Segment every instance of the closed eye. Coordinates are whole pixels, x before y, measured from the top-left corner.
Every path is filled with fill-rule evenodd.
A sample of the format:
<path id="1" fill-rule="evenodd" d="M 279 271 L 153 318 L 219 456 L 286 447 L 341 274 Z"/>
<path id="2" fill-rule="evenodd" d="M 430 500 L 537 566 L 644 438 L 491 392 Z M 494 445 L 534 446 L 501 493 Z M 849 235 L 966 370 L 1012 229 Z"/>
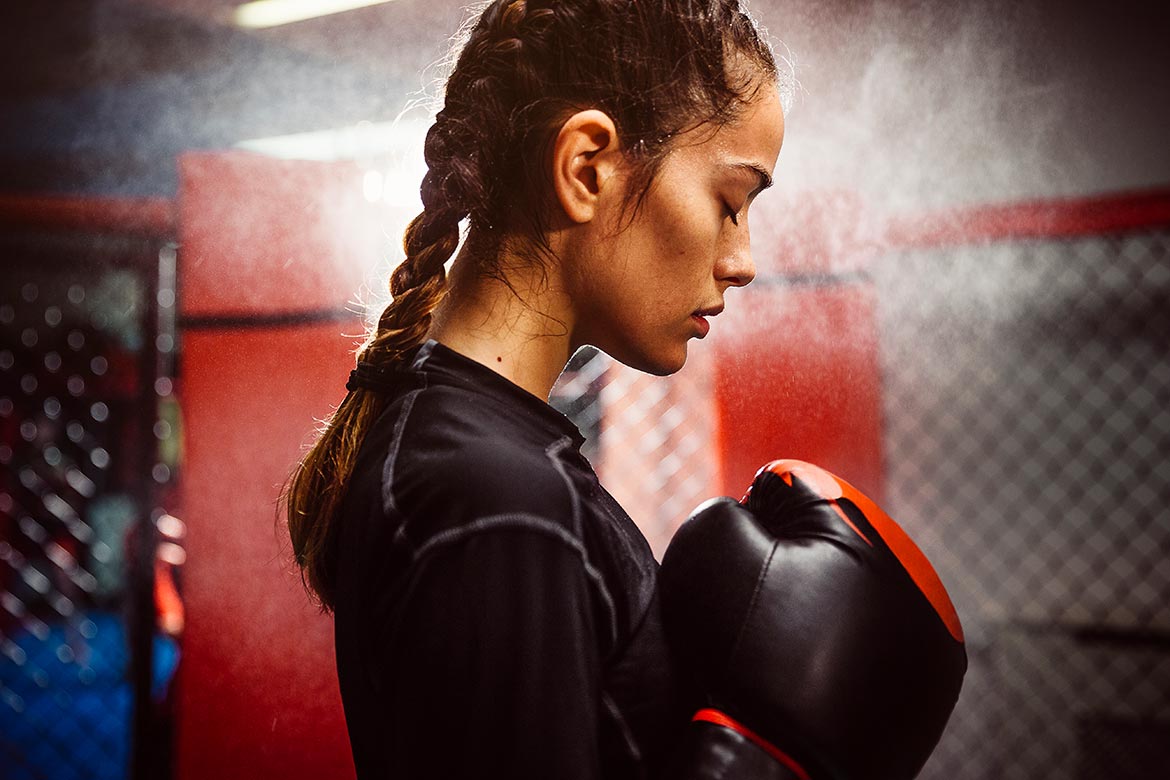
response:
<path id="1" fill-rule="evenodd" d="M 729 206 L 725 204 L 724 206 L 726 214 L 731 220 L 734 225 L 739 226 L 739 216 L 737 211 L 733 209 Z"/>

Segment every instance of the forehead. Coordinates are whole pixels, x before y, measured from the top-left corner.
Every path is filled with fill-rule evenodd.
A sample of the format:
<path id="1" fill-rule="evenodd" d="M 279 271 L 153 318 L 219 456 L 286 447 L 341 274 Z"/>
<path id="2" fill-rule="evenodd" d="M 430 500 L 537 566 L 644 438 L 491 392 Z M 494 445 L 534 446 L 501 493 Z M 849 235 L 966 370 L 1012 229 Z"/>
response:
<path id="1" fill-rule="evenodd" d="M 770 173 L 774 169 L 784 136 L 784 116 L 779 91 L 774 85 L 765 85 L 735 120 L 718 127 L 704 125 L 690 131 L 681 139 L 676 151 L 677 156 L 692 163 L 723 166 L 731 170 L 744 170 L 745 164 L 759 167 Z"/>

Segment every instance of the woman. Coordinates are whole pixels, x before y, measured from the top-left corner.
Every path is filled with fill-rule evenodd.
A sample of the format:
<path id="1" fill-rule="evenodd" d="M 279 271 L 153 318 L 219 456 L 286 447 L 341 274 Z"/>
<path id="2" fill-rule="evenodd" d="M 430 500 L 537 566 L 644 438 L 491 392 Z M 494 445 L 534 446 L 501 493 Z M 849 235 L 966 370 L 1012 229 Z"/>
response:
<path id="1" fill-rule="evenodd" d="M 361 352 L 344 401 L 293 477 L 287 497 L 290 534 L 307 584 L 335 619 L 338 674 L 358 777 L 626 778 L 658 774 L 687 713 L 676 706 L 656 601 L 656 564 L 644 539 L 580 454 L 580 432 L 545 402 L 553 383 L 577 348 L 590 343 L 635 368 L 662 376 L 683 367 L 690 339 L 704 337 L 728 290 L 753 279 L 745 212 L 770 181 L 784 133 L 775 62 L 759 31 L 733 0 L 497 0 L 485 8 L 461 50 L 425 147 L 424 209 L 405 231 L 406 259 L 390 278 L 393 298 Z M 447 278 L 444 265 L 456 251 L 464 218 L 469 231 Z"/>

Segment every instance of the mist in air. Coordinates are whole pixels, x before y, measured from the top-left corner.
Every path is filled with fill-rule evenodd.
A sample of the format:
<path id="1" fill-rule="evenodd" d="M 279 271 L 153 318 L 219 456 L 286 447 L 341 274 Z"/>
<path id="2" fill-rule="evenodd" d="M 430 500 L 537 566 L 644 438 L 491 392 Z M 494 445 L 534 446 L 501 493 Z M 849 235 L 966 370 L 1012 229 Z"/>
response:
<path id="1" fill-rule="evenodd" d="M 1170 25 L 1166 11 L 1130 3 L 1108 12 L 1102 5 L 1072 2 L 1018 2 L 940 3 L 876 0 L 872 2 L 756 2 L 752 7 L 790 51 L 800 85 L 790 120 L 780 179 L 791 193 L 832 186 L 857 191 L 885 211 L 899 212 L 944 206 L 1007 202 L 1040 197 L 1083 195 L 1164 184 L 1170 173 L 1170 150 L 1160 140 L 1170 126 L 1170 111 L 1164 98 L 1170 61 L 1165 42 Z"/>

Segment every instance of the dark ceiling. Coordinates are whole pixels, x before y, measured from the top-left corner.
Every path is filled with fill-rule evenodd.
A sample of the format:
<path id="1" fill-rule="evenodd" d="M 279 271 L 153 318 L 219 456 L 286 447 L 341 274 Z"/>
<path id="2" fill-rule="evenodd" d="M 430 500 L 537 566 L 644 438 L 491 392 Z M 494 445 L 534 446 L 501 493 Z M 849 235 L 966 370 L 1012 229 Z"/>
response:
<path id="1" fill-rule="evenodd" d="M 175 191 L 175 155 L 186 149 L 230 147 L 239 140 L 391 119 L 423 85 L 421 74 L 445 56 L 448 39 L 463 17 L 460 2 L 405 0 L 265 30 L 242 31 L 226 21 L 233 2 L 221 0 L 9 0 L 0 11 L 0 191 L 93 192 L 121 195 L 169 195 Z"/>

